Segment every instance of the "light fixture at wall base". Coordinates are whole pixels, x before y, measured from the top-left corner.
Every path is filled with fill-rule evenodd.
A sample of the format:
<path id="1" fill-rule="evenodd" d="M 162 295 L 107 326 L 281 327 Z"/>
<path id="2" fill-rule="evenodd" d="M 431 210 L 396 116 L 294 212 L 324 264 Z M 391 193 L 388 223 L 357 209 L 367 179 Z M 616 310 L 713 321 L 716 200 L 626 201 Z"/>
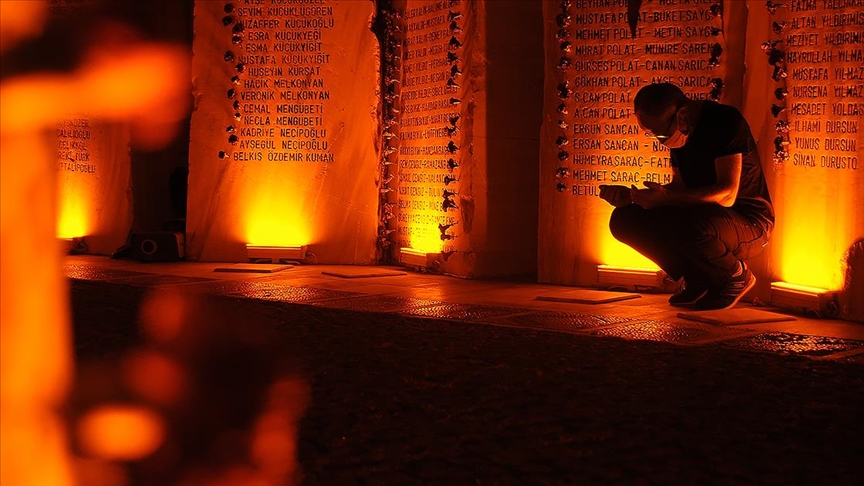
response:
<path id="1" fill-rule="evenodd" d="M 831 314 L 836 308 L 836 302 L 837 292 L 822 288 L 805 286 L 779 281 L 771 283 L 771 288 L 770 301 L 772 305 L 781 308 L 804 313 L 813 312 L 821 314 Z"/>
<path id="2" fill-rule="evenodd" d="M 399 259 L 399 263 L 403 266 L 424 268 L 429 266 L 429 256 L 438 254 L 430 254 L 409 248 L 400 248 Z"/>
<path id="3" fill-rule="evenodd" d="M 659 289 L 663 287 L 665 274 L 661 269 L 653 269 L 622 267 L 602 264 L 597 266 L 599 285 L 606 287 L 624 287 L 630 289 Z"/>
<path id="4" fill-rule="evenodd" d="M 84 237 L 58 237 L 57 239 L 61 247 L 61 252 L 72 255 L 77 254 L 86 254 L 88 251 L 88 247 Z"/>
<path id="5" fill-rule="evenodd" d="M 250 262 L 261 263 L 284 263 L 294 261 L 301 261 L 305 259 L 308 247 L 307 245 L 295 246 L 265 246 L 251 245 L 247 244 L 246 249 L 247 257 Z"/>

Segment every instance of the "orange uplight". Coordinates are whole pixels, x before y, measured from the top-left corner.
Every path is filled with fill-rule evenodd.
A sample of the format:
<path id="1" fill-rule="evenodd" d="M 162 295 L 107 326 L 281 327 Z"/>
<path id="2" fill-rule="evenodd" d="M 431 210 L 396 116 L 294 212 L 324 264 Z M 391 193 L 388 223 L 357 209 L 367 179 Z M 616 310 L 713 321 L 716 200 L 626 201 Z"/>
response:
<path id="1" fill-rule="evenodd" d="M 414 227 L 415 232 L 409 240 L 411 248 L 420 252 L 427 253 L 438 253 L 442 251 L 443 247 L 443 243 L 440 237 L 440 233 L 433 223 L 429 225 Z"/>
<path id="2" fill-rule="evenodd" d="M 603 222 L 604 228 L 598 231 L 601 260 L 605 264 L 616 267 L 620 267 L 644 270 L 656 270 L 660 268 L 651 261 L 630 247 L 616 240 L 608 230 L 608 217 Z"/>
<path id="3" fill-rule="evenodd" d="M 139 460 L 153 453 L 162 443 L 165 437 L 165 428 L 162 419 L 155 413 L 140 407 L 116 405 L 101 407 L 89 412 L 77 422 L 77 436 L 83 449 L 88 455 L 102 459 L 126 461 Z"/>
<path id="4" fill-rule="evenodd" d="M 58 189 L 58 199 L 56 235 L 60 238 L 66 239 L 85 236 L 90 234 L 91 224 L 90 218 L 93 213 L 93 199 L 88 193 L 92 184 L 81 181 L 70 181 L 62 176 Z"/>
<path id="5" fill-rule="evenodd" d="M 246 240 L 248 244 L 255 246 L 301 246 L 297 244 L 309 241 L 308 231 L 305 227 L 307 223 L 299 215 L 294 217 L 287 217 L 283 214 L 279 214 L 275 209 L 261 206 L 250 208 L 247 214 Z"/>
<path id="6" fill-rule="evenodd" d="M 406 225 L 411 228 L 410 232 L 407 237 L 410 249 L 419 253 L 438 253 L 443 251 L 445 241 L 441 239 L 442 233 L 438 226 L 454 223 L 459 219 L 451 214 L 442 211 L 440 199 L 432 195 L 428 195 L 424 197 L 419 197 L 412 203 L 422 207 L 403 208 L 407 220 L 412 222 Z"/>
<path id="7" fill-rule="evenodd" d="M 614 267 L 648 270 L 659 270 L 658 266 L 632 248 L 618 241 L 611 233 L 609 227 L 610 216 L 614 208 L 597 196 L 590 201 L 590 208 L 585 208 L 584 225 L 590 225 L 591 230 L 587 230 L 580 226 L 577 231 L 592 231 L 596 238 L 586 244 L 595 258 L 599 259 L 599 263 Z"/>
<path id="8" fill-rule="evenodd" d="M 841 288 L 843 284 L 842 262 L 844 254 L 855 239 L 855 202 L 862 189 L 861 178 L 856 181 L 854 177 L 842 178 L 822 168 L 787 167 L 778 178 L 778 188 L 775 203 L 777 225 L 772 239 L 779 247 L 779 279 L 788 283 L 834 290 Z"/>
<path id="9" fill-rule="evenodd" d="M 307 199 L 303 185 L 307 181 L 313 181 L 315 175 L 308 177 L 297 175 L 291 182 L 283 180 L 284 174 L 276 173 L 272 167 L 250 165 L 244 177 L 247 182 L 244 193 L 239 197 L 239 203 L 243 210 L 243 222 L 237 238 L 252 246 L 299 246 L 311 243 L 312 237 L 312 230 L 309 225 L 313 219 L 312 214 L 314 207 L 308 209 L 307 205 L 316 203 Z"/>

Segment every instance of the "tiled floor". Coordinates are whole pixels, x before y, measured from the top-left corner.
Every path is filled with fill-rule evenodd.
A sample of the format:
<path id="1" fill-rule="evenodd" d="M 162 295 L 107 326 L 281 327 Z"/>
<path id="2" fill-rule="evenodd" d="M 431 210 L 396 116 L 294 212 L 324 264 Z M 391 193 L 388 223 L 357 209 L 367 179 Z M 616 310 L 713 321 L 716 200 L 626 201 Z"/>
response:
<path id="1" fill-rule="evenodd" d="M 274 273 L 215 272 L 227 264 L 197 262 L 145 263 L 94 256 L 68 256 L 64 268 L 67 276 L 74 279 L 106 281 L 145 287 L 169 287 L 179 290 L 297 303 L 367 312 L 383 312 L 501 326 L 668 342 L 680 345 L 720 344 L 752 350 L 801 355 L 825 359 L 861 360 L 864 356 L 864 324 L 837 320 L 817 319 L 799 316 L 787 321 L 739 325 L 713 325 L 680 318 L 679 309 L 668 306 L 665 294 L 643 294 L 638 298 L 603 304 L 586 304 L 537 300 L 538 296 L 568 296 L 574 288 L 521 282 L 471 280 L 415 272 L 396 267 L 366 267 L 397 274 L 378 277 L 350 278 L 328 275 L 322 272 L 357 272 L 358 267 L 321 265 L 299 265 Z"/>

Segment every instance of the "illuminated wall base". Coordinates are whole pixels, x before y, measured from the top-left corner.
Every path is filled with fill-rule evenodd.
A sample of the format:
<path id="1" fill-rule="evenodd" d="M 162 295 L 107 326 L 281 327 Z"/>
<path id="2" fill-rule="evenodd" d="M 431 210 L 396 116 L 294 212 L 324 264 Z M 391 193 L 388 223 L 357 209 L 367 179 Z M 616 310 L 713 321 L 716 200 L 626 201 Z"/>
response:
<path id="1" fill-rule="evenodd" d="M 429 266 L 429 255 L 437 255 L 410 249 L 412 248 L 400 248 L 399 259 L 399 263 L 404 266 L 415 267 L 420 267 L 424 268 Z"/>
<path id="2" fill-rule="evenodd" d="M 264 246 L 246 245 L 247 258 L 252 262 L 263 263 L 284 263 L 290 261 L 298 261 L 306 259 L 307 249 L 307 245 L 297 246 Z"/>
<path id="3" fill-rule="evenodd" d="M 777 307 L 797 311 L 813 311 L 821 313 L 827 313 L 833 310 L 837 293 L 826 289 L 789 284 L 785 282 L 771 282 L 771 303 Z"/>
<path id="4" fill-rule="evenodd" d="M 656 269 L 645 269 L 618 267 L 607 265 L 598 265 L 598 279 L 601 286 L 636 288 L 659 288 L 663 287 L 665 274 L 662 270 Z"/>

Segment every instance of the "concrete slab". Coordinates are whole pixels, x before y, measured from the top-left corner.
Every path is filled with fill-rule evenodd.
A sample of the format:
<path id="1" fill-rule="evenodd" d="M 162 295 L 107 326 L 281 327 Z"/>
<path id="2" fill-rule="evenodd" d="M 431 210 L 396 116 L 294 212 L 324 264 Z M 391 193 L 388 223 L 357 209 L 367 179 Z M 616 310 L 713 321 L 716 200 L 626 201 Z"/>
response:
<path id="1" fill-rule="evenodd" d="M 587 304 L 595 304 L 608 303 L 626 300 L 642 298 L 640 294 L 624 292 L 615 292 L 585 289 L 574 289 L 541 295 L 537 295 L 536 300 L 559 302 L 569 302 Z"/>
<path id="2" fill-rule="evenodd" d="M 717 325 L 741 325 L 771 322 L 794 321 L 796 317 L 750 308 L 734 308 L 732 309 L 705 311 L 679 312 L 678 316 L 685 319 Z"/>
<path id="3" fill-rule="evenodd" d="M 344 278 L 361 278 L 384 277 L 402 276 L 407 275 L 408 272 L 383 269 L 374 267 L 342 267 L 337 270 L 325 270 L 321 272 L 322 274 Z"/>
<path id="4" fill-rule="evenodd" d="M 214 268 L 213 272 L 242 273 L 277 273 L 294 267 L 294 265 L 286 264 L 243 264 L 239 263 Z"/>

